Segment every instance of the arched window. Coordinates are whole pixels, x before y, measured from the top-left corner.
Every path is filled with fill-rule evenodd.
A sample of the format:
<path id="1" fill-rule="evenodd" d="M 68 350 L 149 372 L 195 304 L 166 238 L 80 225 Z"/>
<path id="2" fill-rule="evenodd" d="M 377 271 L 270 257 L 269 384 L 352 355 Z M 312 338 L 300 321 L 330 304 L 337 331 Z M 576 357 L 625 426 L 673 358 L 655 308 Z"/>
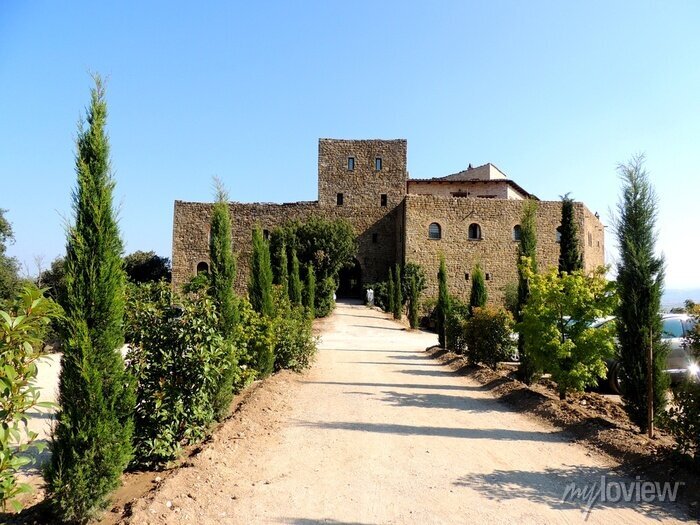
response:
<path id="1" fill-rule="evenodd" d="M 513 228 L 512 236 L 514 241 L 520 241 L 521 239 L 522 233 L 522 229 L 520 225 L 515 225 Z"/>
<path id="2" fill-rule="evenodd" d="M 556 230 L 556 242 L 559 243 L 561 242 L 562 234 L 562 229 L 560 225 Z"/>
<path id="3" fill-rule="evenodd" d="M 480 225 L 476 223 L 473 223 L 469 225 L 468 232 L 468 238 L 471 240 L 481 240 L 482 238 L 482 234 Z"/>
<path id="4" fill-rule="evenodd" d="M 196 268 L 196 272 L 198 275 L 202 273 L 208 273 L 209 269 L 208 263 L 204 262 L 199 262 Z"/>
<path id="5" fill-rule="evenodd" d="M 432 239 L 437 240 L 441 239 L 441 226 L 437 223 L 431 223 L 429 226 L 429 239 Z"/>

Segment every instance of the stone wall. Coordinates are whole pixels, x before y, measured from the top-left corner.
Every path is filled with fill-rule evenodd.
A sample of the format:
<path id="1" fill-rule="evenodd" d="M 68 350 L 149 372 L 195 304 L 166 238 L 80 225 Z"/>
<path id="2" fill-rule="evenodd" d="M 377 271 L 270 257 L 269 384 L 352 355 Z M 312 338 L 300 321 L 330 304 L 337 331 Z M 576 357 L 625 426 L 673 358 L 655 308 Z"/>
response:
<path id="1" fill-rule="evenodd" d="M 408 193 L 422 195 L 435 195 L 447 197 L 453 197 L 453 193 L 462 193 L 464 197 L 496 198 L 499 199 L 523 199 L 521 195 L 510 187 L 506 181 L 432 181 L 432 182 L 417 180 L 413 181 L 409 179 L 408 184 Z"/>
<path id="2" fill-rule="evenodd" d="M 405 202 L 405 260 L 421 264 L 426 270 L 428 279 L 426 297 L 437 297 L 437 275 L 440 253 L 445 254 L 450 292 L 464 300 L 468 299 L 471 288 L 471 275 L 475 264 L 479 263 L 489 278 L 486 283 L 490 302 L 503 302 L 505 290 L 509 283 L 517 283 L 517 258 L 518 244 L 513 235 L 513 227 L 520 223 L 523 201 L 470 198 L 450 198 L 422 195 L 407 195 Z M 541 269 L 558 266 L 559 247 L 556 230 L 561 220 L 561 202 L 538 201 L 537 221 L 538 247 L 537 252 L 538 264 Z M 594 233 L 592 248 L 585 242 L 588 231 L 602 232 L 602 225 L 582 204 L 577 203 L 575 208 L 587 270 L 603 262 L 603 250 L 602 233 Z M 442 236 L 440 240 L 428 239 L 428 226 L 434 222 L 440 224 Z M 482 240 L 468 240 L 468 228 L 471 223 L 480 224 Z"/>

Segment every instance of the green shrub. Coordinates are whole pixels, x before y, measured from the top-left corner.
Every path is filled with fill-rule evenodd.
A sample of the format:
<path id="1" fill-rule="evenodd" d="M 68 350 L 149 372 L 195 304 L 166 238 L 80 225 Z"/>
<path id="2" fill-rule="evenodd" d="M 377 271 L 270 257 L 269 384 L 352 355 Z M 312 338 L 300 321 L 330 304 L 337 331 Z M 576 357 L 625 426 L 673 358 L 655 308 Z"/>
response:
<path id="1" fill-rule="evenodd" d="M 364 285 L 364 295 L 366 298 L 366 291 L 371 288 L 374 292 L 374 304 L 379 307 L 384 311 L 388 311 L 389 298 L 388 291 L 388 282 L 377 282 Z"/>
<path id="2" fill-rule="evenodd" d="M 164 284 L 149 284 L 133 288 L 128 302 L 130 347 L 127 356 L 128 367 L 136 381 L 137 403 L 135 413 L 135 464 L 146 466 L 159 466 L 177 457 L 182 445 L 197 442 L 204 438 L 208 428 L 214 419 L 222 376 L 230 366 L 237 373 L 233 344 L 223 338 L 219 331 L 219 319 L 213 302 L 207 297 L 188 299 L 176 307 L 172 305 L 172 297 L 168 286 Z"/>
<path id="3" fill-rule="evenodd" d="M 258 377 L 267 377 L 274 369 L 275 357 L 274 353 L 275 345 L 274 319 L 262 315 L 255 311 L 248 300 L 240 300 L 240 320 L 235 338 L 236 346 L 239 350 L 239 363 L 243 368 L 244 383 Z"/>
<path id="4" fill-rule="evenodd" d="M 455 298 L 452 298 L 450 306 L 445 322 L 446 347 L 456 353 L 461 354 L 465 353 L 466 347 L 465 335 L 466 331 L 466 323 L 469 317 L 469 305 Z"/>
<path id="5" fill-rule="evenodd" d="M 394 319 L 400 320 L 402 317 L 403 307 L 404 301 L 402 292 L 402 288 L 401 269 L 400 265 L 396 264 L 395 266 L 394 279 L 393 289 L 394 293 L 393 306 L 392 311 Z"/>
<path id="6" fill-rule="evenodd" d="M 486 305 L 488 297 L 487 289 L 486 288 L 484 272 L 479 264 L 476 264 L 472 272 L 472 284 L 469 303 L 470 307 L 470 315 L 474 308 L 478 307 L 482 307 Z"/>
<path id="7" fill-rule="evenodd" d="M 289 298 L 293 305 L 301 305 L 303 301 L 302 294 L 303 296 L 300 272 L 300 264 L 296 252 L 296 250 L 292 249 L 291 264 L 291 270 L 289 278 Z"/>
<path id="8" fill-rule="evenodd" d="M 335 280 L 331 276 L 317 282 L 316 291 L 315 312 L 317 317 L 325 317 L 331 313 L 335 306 L 334 294 L 337 287 Z"/>
<path id="9" fill-rule="evenodd" d="M 465 323 L 464 340 L 466 344 L 466 354 L 470 363 L 481 363 L 494 369 L 500 361 L 507 360 L 512 353 L 515 345 L 511 337 L 514 322 L 511 314 L 505 309 L 486 306 L 484 307 L 473 307 L 469 318 Z"/>
<path id="10" fill-rule="evenodd" d="M 303 290 L 302 299 L 303 305 L 305 308 L 307 315 L 310 319 L 314 319 L 316 317 L 315 308 L 316 284 L 316 278 L 313 266 L 312 264 L 308 264 L 306 268 L 306 277 Z"/>
<path id="11" fill-rule="evenodd" d="M 419 311 L 420 293 L 417 275 L 410 275 L 410 282 L 408 299 L 409 317 L 409 323 L 411 328 L 414 329 L 418 328 L 419 322 Z"/>
<path id="12" fill-rule="evenodd" d="M 310 366 L 311 362 L 316 350 L 316 341 L 312 332 L 312 319 L 307 316 L 303 307 L 292 305 L 284 296 L 278 303 L 278 311 L 273 323 L 275 343 L 274 351 L 275 361 L 274 370 L 291 369 L 295 371 L 300 371 Z"/>
<path id="13" fill-rule="evenodd" d="M 19 484 L 17 477 L 20 468 L 34 462 L 32 449 L 40 452 L 43 448 L 43 443 L 33 443 L 39 434 L 30 430 L 25 424 L 29 411 L 37 407 L 53 407 L 54 403 L 39 402 L 40 389 L 34 385 L 37 375 L 37 362 L 42 357 L 43 336 L 50 322 L 60 316 L 60 307 L 50 299 L 44 297 L 43 292 L 33 287 L 25 287 L 7 310 L 0 310 L 0 361 L 3 365 L 0 369 L 0 509 L 5 511 L 8 503 L 17 511 L 21 509 L 16 497 L 31 490 L 30 484 Z"/>
<path id="14" fill-rule="evenodd" d="M 440 255 L 440 264 L 438 274 L 438 279 L 439 291 L 437 307 L 437 327 L 439 344 L 444 348 L 446 344 L 446 324 L 449 316 L 451 299 L 448 291 L 446 263 L 444 255 Z"/>
<path id="15" fill-rule="evenodd" d="M 416 283 L 416 288 L 419 296 L 427 288 L 427 279 L 425 271 L 421 265 L 413 262 L 408 262 L 403 266 L 402 277 L 402 296 L 406 302 L 408 300 L 411 294 L 411 279 L 415 277 Z"/>

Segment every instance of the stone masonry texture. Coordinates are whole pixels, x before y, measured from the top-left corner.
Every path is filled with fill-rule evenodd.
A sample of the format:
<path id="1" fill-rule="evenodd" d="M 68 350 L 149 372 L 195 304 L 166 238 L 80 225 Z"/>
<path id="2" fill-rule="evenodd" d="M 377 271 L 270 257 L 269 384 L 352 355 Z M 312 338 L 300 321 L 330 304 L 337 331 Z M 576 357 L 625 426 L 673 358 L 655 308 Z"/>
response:
<path id="1" fill-rule="evenodd" d="M 230 202 L 233 243 L 238 263 L 236 290 L 244 294 L 248 282 L 252 229 L 257 225 L 268 232 L 290 220 L 303 220 L 315 215 L 330 219 L 344 218 L 352 225 L 358 237 L 358 251 L 356 258 L 362 270 L 362 282 L 370 283 L 385 279 L 390 266 L 398 262 L 417 262 L 425 268 L 428 278 L 426 297 L 437 296 L 437 270 L 440 253 L 446 256 L 451 294 L 467 299 L 471 285 L 471 274 L 474 264 L 480 263 L 489 277 L 487 284 L 490 302 L 502 302 L 506 285 L 517 281 L 517 243 L 513 238 L 513 227 L 520 222 L 523 201 L 503 198 L 455 197 L 444 195 L 407 194 L 408 173 L 406 163 L 406 140 L 348 140 L 320 139 L 318 147 L 318 200 L 283 204 Z M 198 265 L 209 262 L 209 226 L 212 204 L 176 201 L 174 208 L 173 235 L 173 287 L 178 290 L 196 273 Z M 538 260 L 541 268 L 557 265 L 559 249 L 555 230 L 560 225 L 561 206 L 559 202 L 538 201 L 537 223 L 538 235 Z M 576 203 L 576 211 L 585 266 L 589 270 L 604 263 L 604 229 L 599 220 L 581 203 Z M 428 239 L 428 228 L 433 221 L 441 225 L 441 240 Z M 481 226 L 482 240 L 468 239 L 468 227 L 473 223 Z M 421 193 L 425 193 L 426 185 L 421 185 Z"/>

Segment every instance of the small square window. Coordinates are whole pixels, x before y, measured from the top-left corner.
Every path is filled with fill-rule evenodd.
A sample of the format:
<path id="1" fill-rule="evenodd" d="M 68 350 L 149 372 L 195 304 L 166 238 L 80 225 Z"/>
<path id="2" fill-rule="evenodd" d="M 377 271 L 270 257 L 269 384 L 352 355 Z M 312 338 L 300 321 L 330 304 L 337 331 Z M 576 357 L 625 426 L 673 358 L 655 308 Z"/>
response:
<path id="1" fill-rule="evenodd" d="M 338 206 L 342 206 L 344 203 L 344 194 L 342 193 L 337 193 L 337 204 Z"/>
<path id="2" fill-rule="evenodd" d="M 387 194 L 381 194 L 380 203 L 382 207 L 386 207 L 387 205 Z"/>
<path id="3" fill-rule="evenodd" d="M 377 171 L 381 171 L 382 169 L 382 159 L 381 157 L 377 157 L 376 159 L 375 157 L 375 170 Z"/>
<path id="4" fill-rule="evenodd" d="M 376 244 L 377 242 L 378 244 L 378 235 L 377 233 L 373 233 L 372 236 L 372 243 Z"/>
<path id="5" fill-rule="evenodd" d="M 469 272 L 466 272 L 465 275 L 465 280 L 468 281 L 469 281 L 470 277 L 470 276 Z"/>
<path id="6" fill-rule="evenodd" d="M 355 167 L 355 158 L 351 156 L 352 157 L 348 157 L 347 162 L 347 169 L 350 171 L 354 171 Z"/>
<path id="7" fill-rule="evenodd" d="M 487 281 L 491 280 L 491 273 L 486 273 L 485 276 L 485 280 Z"/>

